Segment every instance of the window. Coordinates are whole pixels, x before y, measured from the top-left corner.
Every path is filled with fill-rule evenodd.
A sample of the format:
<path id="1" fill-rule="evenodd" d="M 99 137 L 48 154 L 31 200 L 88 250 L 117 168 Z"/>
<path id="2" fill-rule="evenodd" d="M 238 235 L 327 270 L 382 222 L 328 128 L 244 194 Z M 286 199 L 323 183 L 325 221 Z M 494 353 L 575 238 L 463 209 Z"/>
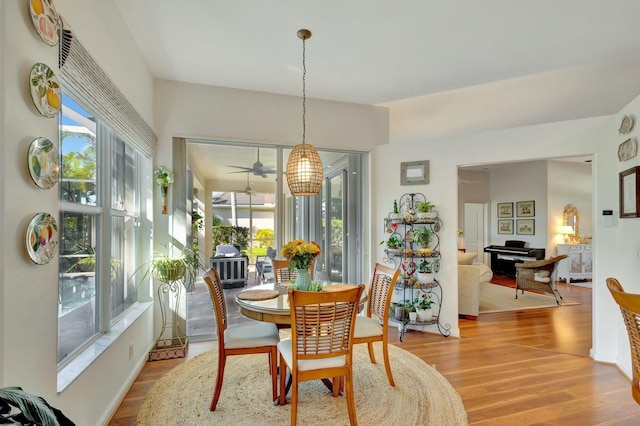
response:
<path id="1" fill-rule="evenodd" d="M 59 276 L 58 343 L 58 363 L 64 363 L 102 333 L 108 331 L 121 314 L 137 302 L 135 282 L 129 278 L 137 268 L 138 225 L 140 218 L 141 170 L 150 168 L 151 160 L 140 153 L 66 94 L 63 94 L 63 105 L 60 122 L 60 152 L 61 156 L 60 209 L 61 246 Z"/>

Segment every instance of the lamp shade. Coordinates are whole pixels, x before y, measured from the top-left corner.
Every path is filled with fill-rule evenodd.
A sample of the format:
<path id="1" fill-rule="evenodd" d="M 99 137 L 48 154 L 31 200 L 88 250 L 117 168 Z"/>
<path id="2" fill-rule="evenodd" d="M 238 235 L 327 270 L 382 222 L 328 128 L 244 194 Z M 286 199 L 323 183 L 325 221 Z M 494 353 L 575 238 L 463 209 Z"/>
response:
<path id="1" fill-rule="evenodd" d="M 572 226 L 567 225 L 563 225 L 561 228 L 561 229 L 560 233 L 566 235 L 572 235 L 574 234 L 574 230 Z"/>
<path id="2" fill-rule="evenodd" d="M 291 152 L 287 161 L 286 174 L 287 182 L 292 195 L 297 196 L 306 196 L 317 195 L 320 191 L 323 179 L 323 168 L 321 159 L 315 148 L 310 144 L 302 143 L 295 146 Z"/>

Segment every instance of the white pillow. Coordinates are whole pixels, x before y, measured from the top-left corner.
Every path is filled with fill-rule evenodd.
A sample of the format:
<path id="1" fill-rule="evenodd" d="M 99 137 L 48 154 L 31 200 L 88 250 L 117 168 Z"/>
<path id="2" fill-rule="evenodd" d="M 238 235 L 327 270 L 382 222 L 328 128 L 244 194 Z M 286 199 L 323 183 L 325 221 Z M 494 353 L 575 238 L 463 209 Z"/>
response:
<path id="1" fill-rule="evenodd" d="M 477 253 L 470 253 L 458 252 L 458 264 L 461 265 L 471 265 L 473 262 L 477 257 Z"/>
<path id="2" fill-rule="evenodd" d="M 534 273 L 534 281 L 546 283 L 550 283 L 549 271 L 540 271 Z"/>

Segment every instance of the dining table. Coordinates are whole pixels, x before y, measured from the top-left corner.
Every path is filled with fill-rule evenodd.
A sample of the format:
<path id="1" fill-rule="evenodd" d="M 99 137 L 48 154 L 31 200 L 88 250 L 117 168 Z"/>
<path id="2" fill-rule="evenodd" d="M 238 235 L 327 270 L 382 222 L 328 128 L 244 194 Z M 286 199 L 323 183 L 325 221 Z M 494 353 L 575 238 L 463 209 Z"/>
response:
<path id="1" fill-rule="evenodd" d="M 288 291 L 290 285 L 277 283 L 268 283 L 251 287 L 236 294 L 235 301 L 239 307 L 242 314 L 246 317 L 260 321 L 274 323 L 280 328 L 290 328 L 291 324 L 291 317 L 289 304 Z M 353 286 L 352 285 L 339 283 L 330 283 L 323 286 L 323 291 L 335 291 Z M 358 312 L 362 310 L 368 298 L 368 293 L 364 291 L 360 300 Z"/>

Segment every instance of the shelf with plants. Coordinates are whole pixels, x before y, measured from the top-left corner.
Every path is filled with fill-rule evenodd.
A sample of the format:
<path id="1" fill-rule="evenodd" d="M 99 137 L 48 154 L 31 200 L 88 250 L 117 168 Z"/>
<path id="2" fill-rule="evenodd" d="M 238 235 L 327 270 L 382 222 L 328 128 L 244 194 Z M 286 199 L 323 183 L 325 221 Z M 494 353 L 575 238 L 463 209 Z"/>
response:
<path id="1" fill-rule="evenodd" d="M 450 336 L 450 325 L 440 323 L 439 317 L 443 294 L 441 285 L 436 276 L 440 269 L 440 248 L 439 234 L 442 224 L 434 205 L 422 193 L 408 193 L 402 195 L 399 200 L 394 200 L 393 210 L 384 221 L 385 231 L 389 236 L 380 243 L 385 245 L 385 257 L 383 261 L 401 269 L 401 274 L 394 289 L 394 301 L 390 309 L 390 320 L 397 323 L 401 341 L 408 326 L 421 326 L 436 325 L 440 333 L 445 336 Z M 430 314 L 421 313 L 427 305 Z"/>

